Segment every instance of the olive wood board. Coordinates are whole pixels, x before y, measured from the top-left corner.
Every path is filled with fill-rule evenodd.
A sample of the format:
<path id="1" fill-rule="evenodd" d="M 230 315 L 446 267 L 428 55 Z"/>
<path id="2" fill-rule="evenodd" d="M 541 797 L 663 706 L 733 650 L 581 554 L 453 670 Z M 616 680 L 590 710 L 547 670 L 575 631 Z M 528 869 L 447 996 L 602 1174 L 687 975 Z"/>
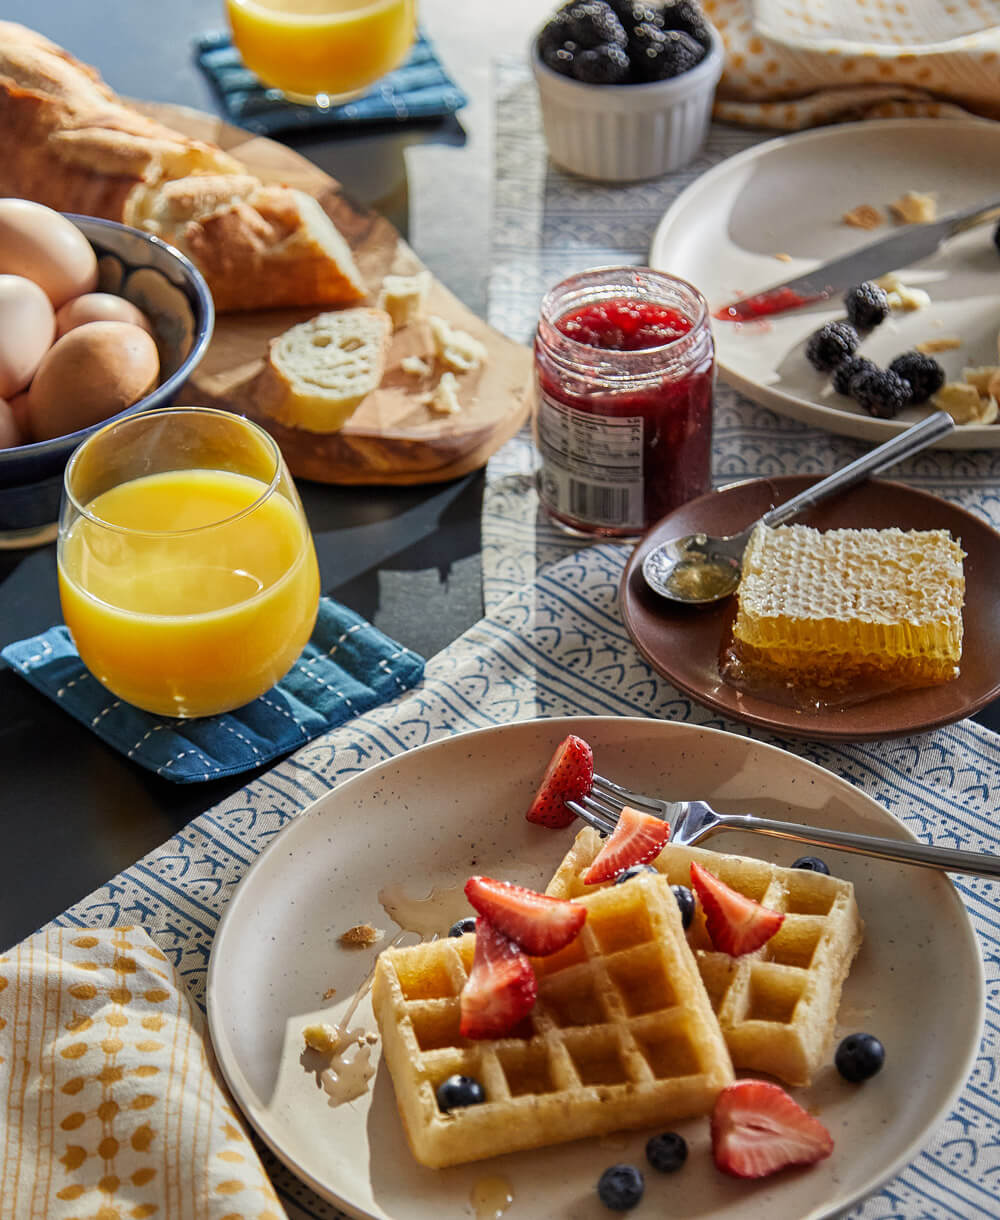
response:
<path id="1" fill-rule="evenodd" d="M 453 416 L 434 413 L 424 400 L 439 380 L 443 368 L 433 363 L 429 326 L 420 320 L 401 328 L 394 336 L 381 386 L 364 400 L 340 432 L 321 434 L 284 426 L 264 415 L 250 388 L 263 367 L 271 339 L 323 310 L 317 307 L 218 315 L 209 351 L 178 397 L 178 402 L 212 405 L 244 414 L 262 424 L 277 440 L 294 476 L 326 483 L 400 485 L 441 481 L 461 476 L 478 468 L 523 425 L 530 412 L 531 352 L 484 323 L 433 276 L 425 313 L 436 314 L 480 340 L 489 352 L 485 366 L 469 373 L 457 373 L 462 410 Z M 340 184 L 305 158 L 279 142 L 251 134 L 204 112 L 164 103 L 132 103 L 144 113 L 192 137 L 215 142 L 267 183 L 282 183 L 313 194 L 350 244 L 374 305 L 385 274 L 410 274 L 423 268 L 420 260 L 386 219 L 351 203 Z M 432 373 L 420 376 L 404 373 L 399 362 L 410 354 L 431 355 Z"/>

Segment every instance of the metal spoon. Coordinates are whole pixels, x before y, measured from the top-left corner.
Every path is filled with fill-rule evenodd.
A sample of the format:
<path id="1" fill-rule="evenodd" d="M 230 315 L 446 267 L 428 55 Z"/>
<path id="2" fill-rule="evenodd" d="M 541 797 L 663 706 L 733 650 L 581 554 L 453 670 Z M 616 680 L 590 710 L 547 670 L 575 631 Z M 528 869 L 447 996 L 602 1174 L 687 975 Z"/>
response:
<path id="1" fill-rule="evenodd" d="M 671 601 L 689 605 L 711 605 L 734 592 L 740 580 L 743 553 L 753 531 L 759 524 L 776 527 L 832 496 L 857 484 L 874 474 L 919 452 L 955 428 L 955 422 L 949 413 L 938 411 L 779 506 L 769 511 L 737 535 L 713 537 L 700 533 L 672 539 L 658 545 L 647 554 L 642 565 L 643 576 L 652 590 Z"/>

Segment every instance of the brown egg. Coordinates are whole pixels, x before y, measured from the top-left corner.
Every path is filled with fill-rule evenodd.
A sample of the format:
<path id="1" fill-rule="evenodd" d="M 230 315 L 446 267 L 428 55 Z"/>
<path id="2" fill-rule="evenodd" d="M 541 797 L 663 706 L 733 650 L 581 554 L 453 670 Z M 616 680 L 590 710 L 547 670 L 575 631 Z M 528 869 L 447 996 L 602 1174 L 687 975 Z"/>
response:
<path id="1" fill-rule="evenodd" d="M 0 274 L 0 398 L 8 398 L 24 388 L 34 375 L 43 357 L 51 346 L 55 332 L 55 318 L 49 298 L 37 284 L 21 276 Z"/>
<path id="2" fill-rule="evenodd" d="M 13 411 L 8 403 L 0 398 L 0 450 L 19 446 L 24 442 Z"/>
<path id="3" fill-rule="evenodd" d="M 56 312 L 56 333 L 58 337 L 81 325 L 95 321 L 118 321 L 131 323 L 139 326 L 150 334 L 154 333 L 147 318 L 134 304 L 122 297 L 109 293 L 86 293 L 68 301 Z"/>
<path id="4" fill-rule="evenodd" d="M 0 198 L 0 273 L 24 276 L 37 284 L 46 292 L 55 309 L 71 298 L 93 291 L 97 282 L 97 261 L 93 248 L 77 227 L 55 210 L 31 201 L 13 198 Z"/>
<path id="5" fill-rule="evenodd" d="M 31 434 L 38 441 L 68 434 L 106 419 L 136 402 L 155 386 L 160 371 L 157 350 L 151 337 L 139 327 L 129 323 L 112 321 L 96 321 L 77 327 L 56 341 L 45 356 L 30 386 L 28 412 Z"/>
<path id="6" fill-rule="evenodd" d="M 34 439 L 32 436 L 29 415 L 29 396 L 27 391 L 23 391 L 7 400 L 7 404 L 12 412 L 21 437 L 21 443 L 29 443 Z"/>

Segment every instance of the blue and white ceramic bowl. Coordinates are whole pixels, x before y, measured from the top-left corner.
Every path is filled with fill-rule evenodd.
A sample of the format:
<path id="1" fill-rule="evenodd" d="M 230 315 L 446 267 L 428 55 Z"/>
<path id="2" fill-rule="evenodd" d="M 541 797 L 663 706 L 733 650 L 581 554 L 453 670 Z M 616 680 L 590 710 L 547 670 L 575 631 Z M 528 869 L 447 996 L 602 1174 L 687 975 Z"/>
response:
<path id="1" fill-rule="evenodd" d="M 131 301 L 149 317 L 160 356 L 161 380 L 155 389 L 114 418 L 169 405 L 204 355 L 214 330 L 214 308 L 209 290 L 199 270 L 177 250 L 153 236 L 112 221 L 66 213 L 69 218 L 89 240 L 97 255 L 99 277 L 97 290 L 114 293 Z M 31 545 L 55 537 L 64 467 L 71 453 L 83 439 L 109 421 L 102 422 L 59 438 L 0 450 L 0 546 Z"/>

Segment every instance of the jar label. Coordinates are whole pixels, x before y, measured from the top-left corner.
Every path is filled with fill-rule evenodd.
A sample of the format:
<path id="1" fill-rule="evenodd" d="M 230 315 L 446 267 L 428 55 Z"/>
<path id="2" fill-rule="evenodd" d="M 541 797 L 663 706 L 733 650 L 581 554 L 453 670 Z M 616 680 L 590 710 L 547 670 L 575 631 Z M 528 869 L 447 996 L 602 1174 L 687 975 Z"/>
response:
<path id="1" fill-rule="evenodd" d="M 592 525 L 641 529 L 644 523 L 643 448 L 643 416 L 606 416 L 581 411 L 557 402 L 544 392 L 539 395 L 537 418 L 537 442 L 542 458 L 540 497 L 549 508 L 565 517 Z"/>

